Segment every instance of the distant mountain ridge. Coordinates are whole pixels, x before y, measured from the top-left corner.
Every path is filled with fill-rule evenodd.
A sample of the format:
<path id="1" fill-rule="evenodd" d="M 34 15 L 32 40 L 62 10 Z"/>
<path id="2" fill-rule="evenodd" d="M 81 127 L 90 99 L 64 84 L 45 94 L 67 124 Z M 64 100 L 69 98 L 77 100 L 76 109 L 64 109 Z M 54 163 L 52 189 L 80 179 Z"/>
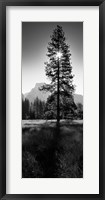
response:
<path id="1" fill-rule="evenodd" d="M 22 97 L 23 99 L 26 98 L 31 102 L 35 102 L 34 101 L 36 98 L 37 96 L 40 100 L 45 101 L 46 101 L 48 97 L 50 94 L 50 92 L 40 91 L 39 88 L 43 85 L 45 84 L 43 83 L 36 83 L 34 88 L 32 88 L 30 92 L 23 95 L 22 93 Z M 79 103 L 83 104 L 83 96 L 79 94 L 74 94 L 74 100 L 76 104 Z"/>

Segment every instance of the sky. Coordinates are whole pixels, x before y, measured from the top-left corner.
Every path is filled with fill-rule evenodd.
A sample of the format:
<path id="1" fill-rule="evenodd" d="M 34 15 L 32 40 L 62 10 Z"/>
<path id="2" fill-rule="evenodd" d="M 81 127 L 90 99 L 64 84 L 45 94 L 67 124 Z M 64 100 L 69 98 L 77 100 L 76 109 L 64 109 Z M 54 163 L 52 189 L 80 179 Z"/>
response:
<path id="1" fill-rule="evenodd" d="M 28 92 L 33 88 L 34 88 L 36 83 L 40 83 L 44 82 L 45 83 L 49 83 L 48 77 L 46 77 L 45 72 L 45 67 L 44 62 L 48 61 L 47 60 L 47 55 L 46 57 L 48 42 L 52 41 L 51 40 L 50 37 L 52 34 L 57 25 L 61 25 L 65 34 L 66 39 L 66 43 L 70 45 L 71 58 L 72 68 L 72 74 L 74 74 L 73 83 L 76 87 L 75 88 L 75 93 L 83 95 L 83 23 L 81 22 L 22 22 L 22 93 L 24 94 Z"/>

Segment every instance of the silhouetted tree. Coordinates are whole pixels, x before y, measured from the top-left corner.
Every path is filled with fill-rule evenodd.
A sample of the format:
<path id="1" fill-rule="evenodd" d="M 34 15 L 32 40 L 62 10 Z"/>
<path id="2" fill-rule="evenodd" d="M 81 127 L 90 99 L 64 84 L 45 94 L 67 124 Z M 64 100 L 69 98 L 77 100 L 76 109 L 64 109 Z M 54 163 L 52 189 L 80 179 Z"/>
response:
<path id="1" fill-rule="evenodd" d="M 72 68 L 70 60 L 71 58 L 71 54 L 69 49 L 69 45 L 66 42 L 66 40 L 64 32 L 61 26 L 57 25 L 57 28 L 55 28 L 51 37 L 51 42 L 48 43 L 48 47 L 47 48 L 48 50 L 47 55 L 49 60 L 47 61 L 49 62 L 45 62 L 45 69 L 46 75 L 50 80 L 50 84 L 46 84 L 41 87 L 41 90 L 51 91 L 51 99 L 48 99 L 47 103 L 49 103 L 49 106 L 47 106 L 51 108 L 48 109 L 50 113 L 54 111 L 52 109 L 53 107 L 49 101 L 54 98 L 52 97 L 53 95 L 56 99 L 56 103 L 57 117 L 57 121 L 59 125 L 61 106 L 60 108 L 61 101 L 62 103 L 62 109 L 64 109 L 66 100 L 64 103 L 63 100 L 64 98 L 67 99 L 69 98 L 71 103 L 71 108 L 74 104 L 73 94 L 74 88 L 72 81 L 73 81 Z M 52 111 L 49 110 L 51 109 Z"/>

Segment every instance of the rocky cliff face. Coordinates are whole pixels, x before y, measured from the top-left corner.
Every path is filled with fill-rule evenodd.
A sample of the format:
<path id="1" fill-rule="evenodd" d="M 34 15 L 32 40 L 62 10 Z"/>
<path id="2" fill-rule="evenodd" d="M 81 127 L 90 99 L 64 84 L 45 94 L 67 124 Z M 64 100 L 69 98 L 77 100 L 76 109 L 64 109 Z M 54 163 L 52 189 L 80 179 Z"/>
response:
<path id="1" fill-rule="evenodd" d="M 50 94 L 49 92 L 41 91 L 38 89 L 45 83 L 36 83 L 35 86 L 29 93 L 25 94 L 24 93 L 24 97 L 28 99 L 30 102 L 34 102 L 34 101 L 36 98 L 37 96 L 40 100 L 45 101 L 46 101 L 48 97 Z M 74 100 L 76 104 L 79 103 L 83 104 L 83 96 L 78 94 L 74 94 Z"/>

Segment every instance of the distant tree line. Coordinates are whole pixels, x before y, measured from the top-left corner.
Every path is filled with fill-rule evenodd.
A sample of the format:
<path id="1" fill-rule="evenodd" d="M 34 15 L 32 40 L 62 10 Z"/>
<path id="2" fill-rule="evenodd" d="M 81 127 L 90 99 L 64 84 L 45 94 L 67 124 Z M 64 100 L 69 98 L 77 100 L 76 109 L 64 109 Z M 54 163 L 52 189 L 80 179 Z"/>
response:
<path id="1" fill-rule="evenodd" d="M 56 99 L 57 97 L 53 95 L 51 95 L 51 97 L 50 95 L 45 103 L 45 101 L 41 101 L 38 97 L 35 99 L 33 103 L 32 102 L 30 103 L 28 99 L 22 99 L 22 119 L 56 119 L 57 117 L 57 101 Z M 61 102 L 60 100 L 60 119 L 83 119 L 83 105 L 80 103 L 79 103 L 76 105 L 72 99 L 70 101 L 70 98 L 63 98 Z"/>
<path id="2" fill-rule="evenodd" d="M 38 96 L 34 101 L 33 103 L 30 103 L 28 99 L 25 98 L 25 100 L 22 99 L 22 119 L 44 119 L 45 102 L 38 99 Z"/>

